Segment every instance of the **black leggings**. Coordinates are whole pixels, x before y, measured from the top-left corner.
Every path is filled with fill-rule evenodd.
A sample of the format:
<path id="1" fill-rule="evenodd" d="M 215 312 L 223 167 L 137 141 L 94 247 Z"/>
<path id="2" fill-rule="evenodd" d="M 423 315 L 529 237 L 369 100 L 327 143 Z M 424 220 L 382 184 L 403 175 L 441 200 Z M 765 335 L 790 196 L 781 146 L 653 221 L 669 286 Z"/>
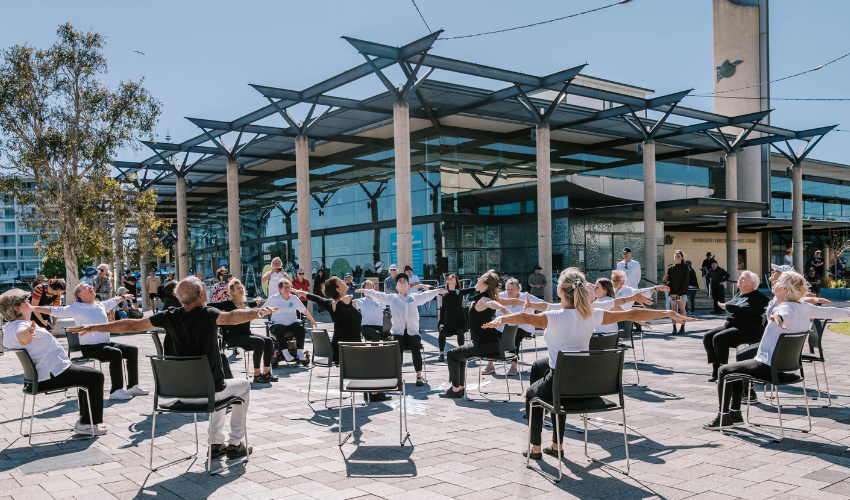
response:
<path id="1" fill-rule="evenodd" d="M 439 349 L 441 353 L 445 352 L 446 340 L 451 335 L 456 335 L 457 341 L 458 346 L 462 346 L 465 341 L 465 330 L 463 327 L 459 327 L 453 330 L 447 329 L 445 325 L 441 325 L 439 328 L 439 337 L 438 339 Z"/>
<path id="2" fill-rule="evenodd" d="M 382 325 L 361 325 L 361 332 L 364 338 L 368 341 L 376 342 L 381 341 L 385 338 Z"/>
<path id="3" fill-rule="evenodd" d="M 516 334 L 515 343 L 516 348 L 513 352 L 518 355 L 523 340 L 526 338 L 532 338 L 534 334 L 523 329 L 518 329 Z"/>
<path id="4" fill-rule="evenodd" d="M 447 354 L 447 360 L 450 382 L 454 387 L 465 386 L 465 373 L 467 359 L 482 356 L 496 356 L 499 352 L 499 343 L 480 343 L 473 341 L 471 343 L 452 349 Z"/>
<path id="5" fill-rule="evenodd" d="M 273 348 L 274 344 L 271 338 L 259 335 L 237 335 L 228 337 L 226 342 L 228 347 L 236 348 L 237 347 L 253 351 L 253 355 L 254 369 L 260 369 L 262 360 L 264 367 L 270 367 L 273 354 Z"/>
<path id="6" fill-rule="evenodd" d="M 410 335 L 406 332 L 402 335 L 394 335 L 393 338 L 397 342 L 403 357 L 404 350 L 409 350 L 411 351 L 414 368 L 418 372 L 422 370 L 421 338 L 419 335 Z"/>
<path id="7" fill-rule="evenodd" d="M 736 411 L 740 411 L 742 397 L 745 387 L 744 381 L 739 380 L 726 384 L 725 400 L 723 396 L 723 385 L 725 377 L 734 374 L 746 374 L 757 378 L 771 380 L 771 365 L 764 364 L 753 359 L 749 360 L 741 361 L 725 365 L 719 368 L 717 385 L 718 389 L 718 398 L 720 411 L 724 413 L 731 409 Z"/>
<path id="8" fill-rule="evenodd" d="M 537 407 L 532 413 L 529 406 L 532 399 L 539 398 L 551 404 L 553 391 L 554 370 L 550 368 L 548 356 L 534 362 L 530 372 L 530 385 L 526 392 L 526 414 L 530 421 L 530 443 L 535 446 L 540 446 L 544 413 L 543 408 Z M 552 442 L 557 444 L 559 436 L 562 444 L 565 428 L 566 415 L 559 415 L 558 420 L 558 428 L 553 430 Z"/>
<path id="9" fill-rule="evenodd" d="M 708 363 L 713 364 L 727 364 L 729 356 L 729 349 L 744 344 L 750 344 L 759 342 L 763 334 L 763 330 L 756 328 L 743 328 L 722 326 L 713 329 L 706 333 L 703 338 L 704 347 L 707 353 Z"/>
<path id="10" fill-rule="evenodd" d="M 138 384 L 138 347 L 110 342 L 108 343 L 84 345 L 80 346 L 81 353 L 86 357 L 94 358 L 102 362 L 108 362 L 109 366 L 111 381 L 111 388 L 110 393 L 114 392 L 124 387 L 124 382 L 122 360 L 126 359 L 128 380 L 127 385 L 128 389 Z"/>
<path id="11" fill-rule="evenodd" d="M 80 411 L 80 423 L 85 424 L 99 424 L 103 422 L 103 398 L 104 376 L 102 372 L 94 368 L 85 366 L 71 365 L 67 369 L 57 376 L 53 376 L 49 379 L 38 383 L 38 391 L 55 389 L 70 385 L 80 385 L 88 389 L 88 397 L 91 403 L 91 413 L 87 404 L 86 395 L 82 390 L 78 390 L 78 400 Z"/>
<path id="12" fill-rule="evenodd" d="M 305 341 L 305 330 L 303 326 L 300 322 L 296 322 L 289 325 L 285 325 L 275 324 L 270 327 L 270 333 L 276 337 L 279 349 L 283 350 L 286 349 L 286 337 L 295 336 L 297 349 L 303 349 Z"/>

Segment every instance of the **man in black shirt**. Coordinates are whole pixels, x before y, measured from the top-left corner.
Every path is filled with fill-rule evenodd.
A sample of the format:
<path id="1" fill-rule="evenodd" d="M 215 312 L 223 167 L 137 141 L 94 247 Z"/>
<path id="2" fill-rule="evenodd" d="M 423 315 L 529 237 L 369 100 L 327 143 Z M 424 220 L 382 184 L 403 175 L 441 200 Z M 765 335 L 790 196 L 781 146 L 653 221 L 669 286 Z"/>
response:
<path id="1" fill-rule="evenodd" d="M 164 354 L 172 356 L 195 356 L 206 355 L 213 376 L 216 394 L 214 399 L 219 400 L 234 396 L 243 400 L 243 404 L 232 406 L 229 446 L 224 444 L 224 428 L 225 410 L 210 414 L 210 436 L 212 458 L 217 458 L 225 455 L 229 458 L 238 458 L 252 453 L 244 444 L 250 389 L 250 381 L 241 379 L 225 379 L 225 374 L 218 348 L 217 329 L 219 325 L 234 325 L 261 318 L 277 310 L 269 307 L 222 312 L 206 305 L 207 297 L 204 285 L 198 278 L 190 277 L 179 282 L 174 291 L 183 306 L 178 308 L 170 308 L 143 319 L 127 319 L 99 325 L 83 325 L 67 328 L 73 332 L 79 332 L 81 336 L 95 331 L 117 333 L 145 331 L 157 327 L 165 329 Z M 205 401 L 191 399 L 182 402 L 191 404 Z"/>
<path id="2" fill-rule="evenodd" d="M 719 304 L 725 300 L 725 283 L 730 276 L 729 273 L 718 265 L 717 261 L 712 261 L 710 270 L 708 272 L 707 276 L 714 305 L 712 313 L 721 315 L 722 311 Z"/>
<path id="3" fill-rule="evenodd" d="M 706 333 L 703 340 L 708 359 L 708 363 L 712 364 L 712 376 L 709 382 L 716 382 L 719 365 L 728 364 L 729 349 L 744 344 L 760 343 L 765 327 L 763 316 L 770 299 L 757 290 L 760 281 L 757 275 L 750 271 L 743 271 L 737 282 L 739 292 L 729 302 L 718 304 L 721 308 L 726 310 L 726 320 L 724 325 L 713 329 Z"/>

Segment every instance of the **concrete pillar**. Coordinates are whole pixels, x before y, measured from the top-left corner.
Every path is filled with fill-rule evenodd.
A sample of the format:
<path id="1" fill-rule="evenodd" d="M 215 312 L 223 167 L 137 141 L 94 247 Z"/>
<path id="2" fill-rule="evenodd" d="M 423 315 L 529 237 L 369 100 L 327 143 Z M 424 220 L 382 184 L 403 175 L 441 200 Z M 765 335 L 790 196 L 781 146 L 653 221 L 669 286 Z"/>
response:
<path id="1" fill-rule="evenodd" d="M 551 182 L 550 159 L 550 129 L 548 123 L 540 123 L 536 127 L 537 211 L 538 241 L 538 261 L 542 269 L 541 273 L 546 277 L 547 284 L 544 290 L 544 299 L 548 302 L 553 302 L 552 271 L 552 243 L 551 230 L 552 226 L 551 215 Z"/>
<path id="2" fill-rule="evenodd" d="M 727 264 L 726 269 L 730 276 L 730 280 L 736 281 L 738 277 L 737 259 L 738 253 L 738 218 L 737 213 L 726 213 L 726 236 Z M 730 200 L 738 200 L 737 167 L 737 156 L 733 153 L 725 155 L 726 193 L 726 198 Z M 734 284 L 729 289 L 734 295 Z"/>
<path id="3" fill-rule="evenodd" d="M 176 182 L 177 214 L 177 230 L 178 234 L 176 262 L 178 279 L 182 279 L 188 276 L 188 232 L 187 215 L 186 192 L 186 182 L 184 177 L 177 177 Z"/>
<path id="4" fill-rule="evenodd" d="M 394 121 L 395 180 L 396 229 L 397 237 L 397 264 L 401 270 L 405 265 L 412 265 L 412 220 L 410 168 L 410 140 L 409 107 L 407 102 L 400 100 L 395 102 L 393 109 Z M 415 270 L 416 273 L 422 270 Z"/>
<path id="5" fill-rule="evenodd" d="M 140 291 L 142 300 L 142 311 L 146 311 L 151 309 L 151 304 L 147 288 L 147 279 L 149 275 L 149 271 L 148 256 L 146 252 L 141 252 L 140 257 L 140 279 L 138 283 L 138 287 Z"/>
<path id="6" fill-rule="evenodd" d="M 162 256 L 157 256 L 157 270 L 158 272 L 161 268 L 162 270 Z"/>
<path id="7" fill-rule="evenodd" d="M 643 154 L 643 165 L 644 215 L 645 253 L 645 261 L 643 266 L 644 276 L 651 286 L 658 284 L 657 267 L 656 202 L 656 179 L 655 146 L 654 141 L 648 140 L 642 144 Z"/>
<path id="8" fill-rule="evenodd" d="M 311 217 L 310 213 L 311 199 L 309 172 L 309 148 L 307 136 L 299 135 L 295 139 L 296 153 L 297 222 L 298 230 L 298 256 L 299 262 L 298 267 L 305 270 L 305 278 L 311 281 L 312 267 L 311 236 Z"/>
<path id="9" fill-rule="evenodd" d="M 804 273 L 804 264 L 805 260 L 803 244 L 803 219 L 802 176 L 802 167 L 795 164 L 792 168 L 792 248 L 794 266 L 796 271 L 802 274 Z"/>
<path id="10" fill-rule="evenodd" d="M 228 222 L 229 256 L 228 264 L 231 275 L 236 279 L 241 279 L 242 262 L 241 255 L 241 241 L 240 222 L 238 165 L 236 159 L 229 159 L 226 164 L 227 178 Z"/>

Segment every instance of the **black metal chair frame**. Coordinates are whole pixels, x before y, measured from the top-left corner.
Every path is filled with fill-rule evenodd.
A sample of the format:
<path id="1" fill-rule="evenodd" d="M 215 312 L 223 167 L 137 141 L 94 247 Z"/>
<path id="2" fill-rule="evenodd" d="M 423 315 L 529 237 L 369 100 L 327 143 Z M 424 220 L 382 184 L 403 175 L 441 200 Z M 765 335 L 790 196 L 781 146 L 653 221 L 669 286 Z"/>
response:
<path id="1" fill-rule="evenodd" d="M 384 335 L 385 341 L 392 341 L 393 337 L 391 330 L 392 325 L 390 308 L 387 306 L 384 311 L 383 333 Z M 420 342 L 420 352 L 422 353 L 423 379 L 427 383 L 427 364 L 424 358 L 425 351 L 424 342 Z"/>
<path id="2" fill-rule="evenodd" d="M 188 356 L 184 357 L 147 355 L 151 360 L 152 369 L 155 383 L 152 417 L 151 441 L 149 467 L 152 472 L 197 457 L 199 453 L 199 442 L 197 422 L 197 414 L 211 414 L 218 411 L 225 411 L 234 404 L 244 404 L 243 399 L 236 397 L 229 397 L 219 401 L 215 401 L 215 388 L 213 376 L 206 356 Z M 156 415 L 163 413 L 192 414 L 194 422 L 196 449 L 194 453 L 157 466 L 153 467 Z M 190 363 L 194 365 L 192 373 L 201 373 L 204 379 L 200 384 L 205 385 L 205 394 L 178 394 L 166 390 L 162 387 L 164 382 L 170 386 L 176 382 L 175 377 L 159 377 L 157 365 L 160 363 Z M 208 433 L 208 454 L 206 462 L 206 471 L 211 475 L 215 475 L 234 466 L 247 462 L 250 458 L 250 454 L 232 463 L 215 470 L 211 470 L 212 458 L 211 453 L 212 449 L 211 434 Z M 184 404 L 177 401 L 171 403 L 159 404 L 160 396 L 168 398 L 207 398 L 207 404 Z M 245 431 L 245 445 L 248 449 L 248 435 L 246 418 Z"/>
<path id="3" fill-rule="evenodd" d="M 631 345 L 619 344 L 620 346 L 631 350 L 633 354 L 633 361 L 637 379 L 636 383 L 627 383 L 631 386 L 637 386 L 640 384 L 638 363 L 636 356 L 636 352 L 633 333 L 635 329 L 633 321 L 624 321 L 626 328 L 620 328 L 618 324 L 619 335 L 621 339 L 627 339 Z M 641 344 L 643 350 L 643 333 L 641 329 Z M 645 350 L 644 352 L 644 359 L 640 360 L 641 362 L 645 361 Z"/>
<path id="4" fill-rule="evenodd" d="M 68 346 L 67 354 L 70 360 L 74 363 L 84 363 L 92 362 L 93 368 L 95 362 L 99 363 L 97 368 L 102 372 L 102 360 L 94 357 L 88 357 L 82 355 L 81 346 L 78 333 L 68 332 L 67 329 L 65 333 Z M 125 382 L 129 380 L 125 361 L 122 359 L 121 363 Z M 81 355 L 76 357 L 72 357 L 74 352 L 79 352 Z"/>
<path id="5" fill-rule="evenodd" d="M 338 430 L 340 447 L 351 438 L 356 430 L 356 416 L 355 401 L 357 392 L 397 392 L 399 396 L 399 431 L 400 447 L 411 438 L 407 425 L 407 412 L 406 389 L 402 374 L 402 355 L 397 341 L 383 342 L 355 343 L 339 342 L 340 377 L 339 420 Z M 391 367 L 396 381 L 395 385 L 377 386 L 366 388 L 350 387 L 354 382 L 376 379 L 388 379 L 391 377 L 376 377 L 360 376 L 356 372 L 353 377 L 345 377 L 352 374 L 346 371 L 345 361 L 347 353 L 363 353 L 376 348 L 385 351 L 394 352 L 394 366 Z M 343 439 L 342 432 L 343 392 L 351 392 L 352 429 Z M 377 367 L 384 369 L 389 368 L 389 355 L 381 359 L 375 359 L 370 365 L 370 372 Z"/>
<path id="6" fill-rule="evenodd" d="M 809 398 L 812 400 L 823 400 L 823 393 L 820 388 L 818 372 L 816 363 L 821 363 L 825 382 L 827 405 L 809 405 L 810 408 L 827 408 L 831 407 L 831 395 L 828 383 L 825 360 L 822 345 L 822 339 L 829 320 L 814 319 L 808 338 L 809 354 L 802 354 L 802 362 L 811 364 L 815 376 L 817 392 L 817 397 Z M 774 406 L 773 397 L 773 391 L 767 393 L 767 386 L 763 386 L 763 392 L 766 400 L 769 405 Z M 802 399 L 802 396 L 785 396 L 786 400 L 795 400 Z"/>
<path id="7" fill-rule="evenodd" d="M 580 414 L 584 424 L 584 452 L 587 459 L 626 475 L 630 474 L 630 460 L 622 378 L 624 352 L 624 348 L 596 351 L 560 351 L 556 363 L 553 384 L 553 391 L 551 403 L 538 397 L 531 400 L 529 406 L 531 412 L 537 407 L 554 415 L 555 429 L 559 424 L 559 417 L 571 414 Z M 587 449 L 588 441 L 587 414 L 618 410 L 622 411 L 622 423 L 615 422 L 623 427 L 626 461 L 626 470 L 590 456 Z M 617 389 L 600 393 L 565 393 L 561 388 L 562 381 L 569 379 L 574 384 L 580 384 L 579 379 L 583 376 L 599 379 L 605 375 L 597 370 L 586 370 L 583 374 L 578 364 L 598 356 L 617 356 L 616 371 L 616 378 L 611 378 Z M 616 394 L 619 398 L 619 404 L 613 407 L 594 409 L 570 409 L 568 400 L 599 397 Z M 558 477 L 547 473 L 540 468 L 531 465 L 531 415 L 528 414 L 528 445 L 526 455 L 526 467 L 535 471 L 553 482 L 561 482 L 562 476 L 563 443 L 558 435 Z"/>
<path id="8" fill-rule="evenodd" d="M 506 325 L 501 335 L 499 344 L 500 352 L 498 356 L 475 356 L 467 358 L 464 369 L 465 373 L 464 379 L 468 382 L 468 367 L 470 361 L 478 361 L 478 383 L 477 392 L 489 401 L 504 402 L 509 402 L 511 397 L 510 384 L 508 374 L 508 362 L 519 361 L 519 355 L 509 351 L 516 350 L 515 340 L 518 330 L 518 325 Z M 481 390 L 481 385 L 482 365 L 481 361 L 501 361 L 503 364 L 504 374 L 507 390 L 506 392 L 486 392 Z M 484 396 L 489 394 L 506 395 L 507 400 L 494 400 Z M 519 379 L 521 387 L 521 392 L 513 394 L 521 396 L 524 394 L 524 387 L 521 373 Z M 469 391 L 466 387 L 464 390 L 465 399 L 469 401 L 473 400 L 469 396 Z"/>
<path id="9" fill-rule="evenodd" d="M 313 345 L 313 349 L 310 359 L 310 365 L 308 381 L 308 391 L 307 395 L 308 405 L 322 400 L 326 409 L 334 408 L 327 404 L 332 399 L 328 397 L 329 391 L 329 384 L 331 377 L 331 369 L 334 365 L 332 358 L 332 350 L 330 338 L 327 329 L 317 329 L 309 329 Z M 313 370 L 317 367 L 328 369 L 326 380 L 326 391 L 324 399 L 310 400 Z M 328 350 L 325 357 L 324 353 L 317 353 L 317 349 L 322 349 L 325 342 Z M 350 396 L 344 396 L 343 399 L 348 399 Z M 319 339 L 318 343 L 315 339 Z"/>
<path id="10" fill-rule="evenodd" d="M 734 381 L 741 381 L 746 382 L 745 394 L 749 394 L 753 383 L 773 386 L 771 392 L 775 394 L 779 425 L 758 424 L 750 422 L 749 414 L 750 406 L 749 399 L 747 403 L 746 423 L 753 426 L 775 428 L 781 429 L 779 436 L 767 433 L 763 436 L 750 434 L 735 433 L 724 430 L 721 418 L 721 424 L 719 429 L 722 434 L 747 437 L 765 441 L 781 442 L 785 438 L 779 395 L 779 386 L 796 384 L 802 382 L 804 399 L 808 421 L 808 429 L 794 428 L 788 429 L 806 433 L 812 430 L 811 418 L 801 356 L 805 341 L 810 333 L 806 332 L 801 333 L 786 333 L 780 334 L 771 361 L 771 380 L 760 379 L 744 374 L 733 373 L 725 377 L 722 390 L 721 400 L 725 400 L 725 394 L 727 383 Z M 779 372 L 791 372 L 799 370 L 800 374 L 795 380 L 779 381 Z M 780 358 L 786 356 L 795 356 L 797 361 L 792 363 Z"/>
<path id="11" fill-rule="evenodd" d="M 60 388 L 48 390 L 38 390 L 38 376 L 36 368 L 28 352 L 24 349 L 10 349 L 10 351 L 14 351 L 20 360 L 24 373 L 24 379 L 22 411 L 19 429 L 20 436 L 28 438 L 28 444 L 32 445 L 32 437 L 38 435 L 51 434 L 61 432 L 65 432 L 68 430 L 52 430 L 33 433 L 33 425 L 35 414 L 35 404 L 36 396 L 40 394 L 53 394 L 67 391 L 69 389 L 79 389 L 85 392 L 89 410 L 91 416 L 91 407 L 89 393 L 86 387 L 79 385 L 70 385 Z M 25 433 L 23 427 L 25 415 L 26 400 L 28 395 L 32 396 L 32 402 L 29 427 L 29 431 Z M 92 431 L 90 436 L 80 437 L 73 437 L 69 440 L 85 440 L 95 438 L 94 425 L 92 425 Z M 65 440 L 60 440 L 38 444 L 52 444 L 67 441 Z M 75 432 L 73 428 L 69 431 Z"/>

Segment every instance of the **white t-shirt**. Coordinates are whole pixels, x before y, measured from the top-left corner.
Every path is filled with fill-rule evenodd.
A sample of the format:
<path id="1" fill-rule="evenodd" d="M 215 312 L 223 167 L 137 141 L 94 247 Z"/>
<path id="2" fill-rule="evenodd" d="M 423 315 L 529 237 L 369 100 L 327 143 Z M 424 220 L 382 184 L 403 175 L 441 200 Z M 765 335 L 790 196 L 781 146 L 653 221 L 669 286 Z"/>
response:
<path id="1" fill-rule="evenodd" d="M 278 307 L 279 309 L 272 314 L 271 319 L 273 324 L 290 325 L 299 321 L 295 312 L 304 312 L 306 308 L 298 297 L 294 295 L 290 295 L 289 299 L 284 300 L 280 294 L 273 294 L 264 304 L 265 307 Z"/>
<path id="2" fill-rule="evenodd" d="M 264 274 L 263 278 L 270 275 L 268 282 L 268 296 L 271 297 L 272 295 L 279 294 L 278 285 L 281 279 L 287 277 L 286 274 L 272 271 L 269 271 Z"/>
<path id="3" fill-rule="evenodd" d="M 631 259 L 628 264 L 624 261 L 618 262 L 616 269 L 626 273 L 626 280 L 625 285 L 636 289 L 639 285 L 641 277 L 641 267 L 639 262 Z"/>
<path id="4" fill-rule="evenodd" d="M 592 308 L 605 311 L 610 311 L 615 305 L 613 297 L 604 297 L 597 300 L 591 304 Z M 618 332 L 618 326 L 616 322 L 608 325 L 600 325 L 593 330 L 596 333 Z"/>
<path id="5" fill-rule="evenodd" d="M 420 279 L 417 275 L 413 274 L 409 277 L 409 284 L 412 285 L 420 283 Z"/>
<path id="6" fill-rule="evenodd" d="M 35 332 L 35 337 L 29 345 L 21 346 L 17 338 L 18 331 L 29 329 L 31 321 L 27 320 L 16 320 L 2 325 L 3 337 L 3 344 L 6 349 L 25 349 L 29 354 L 34 364 L 38 374 L 38 381 L 41 382 L 50 379 L 51 375 L 58 376 L 72 365 L 65 351 L 53 335 L 43 328 L 36 325 Z"/>
<path id="7" fill-rule="evenodd" d="M 826 319 L 844 321 L 850 319 L 850 310 L 832 307 L 820 307 L 807 303 L 785 302 L 777 305 L 771 311 L 772 317 L 782 316 L 783 322 L 789 330 L 784 330 L 774 322 L 769 321 L 762 338 L 755 360 L 769 366 L 779 337 L 783 333 L 792 333 L 807 332 L 811 325 L 811 319 Z"/>
<path id="8" fill-rule="evenodd" d="M 555 370 L 558 353 L 562 351 L 589 351 L 589 345 L 593 330 L 601 325 L 604 317 L 604 311 L 600 309 L 593 309 L 592 315 L 586 320 L 581 317 L 576 309 L 561 309 L 557 310 L 550 310 L 543 313 L 547 318 L 548 322 L 544 335 L 548 348 L 550 368 Z"/>
<path id="9" fill-rule="evenodd" d="M 362 318 L 361 325 L 379 326 L 383 327 L 383 313 L 385 306 L 379 301 L 372 298 L 364 297 L 365 298 L 354 299 L 353 302 L 356 308 L 361 311 Z"/>
<path id="10" fill-rule="evenodd" d="M 647 297 L 651 295 L 652 288 L 639 289 L 624 285 L 616 293 L 616 298 L 628 297 L 633 295 L 638 292 L 639 292 Z M 620 306 L 625 311 L 631 310 L 635 302 L 628 302 Z"/>
<path id="11" fill-rule="evenodd" d="M 51 316 L 59 318 L 73 318 L 76 325 L 102 324 L 110 322 L 106 313 L 115 308 L 118 302 L 116 298 L 100 302 L 96 301 L 91 304 L 80 302 L 76 302 L 68 306 L 56 307 L 51 307 Z M 80 345 L 87 345 L 104 344 L 110 342 L 110 334 L 106 332 L 94 332 L 79 336 Z"/>
<path id="12" fill-rule="evenodd" d="M 524 301 L 525 301 L 527 297 L 530 297 L 532 303 L 539 303 L 544 301 L 532 295 L 530 295 L 526 292 L 520 292 L 518 299 Z M 522 325 L 518 325 L 518 329 L 531 333 L 535 333 L 535 328 L 527 323 Z M 512 313 L 522 312 L 524 306 L 505 306 Z M 507 299 L 508 297 L 507 292 L 502 292 L 498 295 L 500 299 Z M 497 310 L 494 316 L 503 316 L 502 311 Z M 500 332 L 504 332 L 504 325 L 497 328 Z"/>

